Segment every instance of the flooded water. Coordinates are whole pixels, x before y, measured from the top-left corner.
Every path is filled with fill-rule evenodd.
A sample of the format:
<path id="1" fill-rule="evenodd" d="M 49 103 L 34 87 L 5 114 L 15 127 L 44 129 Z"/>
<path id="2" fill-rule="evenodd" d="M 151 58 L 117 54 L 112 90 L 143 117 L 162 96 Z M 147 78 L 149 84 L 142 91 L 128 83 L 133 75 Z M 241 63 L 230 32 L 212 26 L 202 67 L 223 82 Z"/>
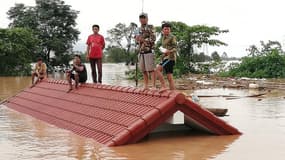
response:
<path id="1" fill-rule="evenodd" d="M 229 100 L 223 97 L 200 98 L 199 103 L 203 106 L 210 108 L 228 108 L 228 116 L 221 117 L 226 121 L 240 130 L 243 134 L 239 136 L 216 136 L 189 131 L 178 132 L 174 133 L 154 134 L 139 143 L 116 147 L 104 147 L 97 143 L 93 140 L 78 136 L 69 131 L 58 128 L 24 114 L 14 111 L 2 105 L 0 109 L 0 160 L 41 160 L 54 159 L 67 160 L 71 159 L 90 160 L 96 159 L 103 160 L 126 160 L 130 159 L 135 160 L 196 160 L 205 159 L 228 160 L 254 160 L 252 159 L 265 160 L 269 159 L 276 160 L 283 160 L 285 156 L 285 92 L 281 91 L 273 90 L 267 93 L 265 97 L 259 98 L 248 98 L 243 96 L 259 93 L 258 91 L 248 90 L 218 89 L 205 89 L 195 91 L 194 94 L 199 95 L 240 95 L 240 98 Z M 1 100 L 15 94 L 24 88 L 30 85 L 30 77 L 0 77 L 0 96 Z M 121 85 L 127 85 L 134 86 L 135 81 L 128 81 L 124 79 L 124 73 L 127 68 L 122 64 L 103 64 L 103 83 Z M 50 77 L 59 79 L 64 78 L 61 74 L 55 74 Z M 189 94 L 193 91 L 182 91 Z M 91 83 L 91 78 L 87 80 Z"/>

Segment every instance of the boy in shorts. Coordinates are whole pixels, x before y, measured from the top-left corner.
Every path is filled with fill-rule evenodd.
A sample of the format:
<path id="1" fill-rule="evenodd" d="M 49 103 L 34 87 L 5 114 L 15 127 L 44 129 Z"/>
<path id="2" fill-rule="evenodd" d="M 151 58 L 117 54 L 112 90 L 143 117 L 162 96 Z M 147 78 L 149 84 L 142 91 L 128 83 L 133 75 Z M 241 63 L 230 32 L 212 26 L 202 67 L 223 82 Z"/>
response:
<path id="1" fill-rule="evenodd" d="M 177 43 L 176 38 L 175 36 L 171 34 L 171 25 L 168 23 L 163 23 L 161 29 L 162 27 L 162 45 L 160 48 L 160 49 L 162 53 L 162 62 L 157 66 L 156 70 L 156 74 L 159 79 L 161 83 L 161 87 L 160 92 L 167 90 L 167 89 L 163 76 L 162 71 L 164 70 L 167 76 L 167 77 L 169 84 L 169 89 L 171 90 L 175 90 L 174 80 L 173 77 L 173 68 L 175 64 L 177 51 Z"/>
<path id="2" fill-rule="evenodd" d="M 47 78 L 47 67 L 45 63 L 43 61 L 41 57 L 37 59 L 37 62 L 34 69 L 32 73 L 32 86 L 30 87 L 34 87 L 36 83 L 44 79 L 45 78 Z M 37 77 L 36 82 L 35 79 L 34 81 L 35 77 Z"/>

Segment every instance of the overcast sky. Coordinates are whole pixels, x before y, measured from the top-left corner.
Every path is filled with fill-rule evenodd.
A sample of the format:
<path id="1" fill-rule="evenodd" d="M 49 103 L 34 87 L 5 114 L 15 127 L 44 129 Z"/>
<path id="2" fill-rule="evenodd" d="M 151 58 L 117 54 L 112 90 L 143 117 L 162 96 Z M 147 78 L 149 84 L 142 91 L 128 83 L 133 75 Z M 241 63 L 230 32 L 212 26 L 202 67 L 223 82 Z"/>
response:
<path id="1" fill-rule="evenodd" d="M 65 0 L 66 4 L 71 5 L 73 9 L 80 11 L 77 21 L 77 27 L 81 33 L 79 37 L 80 39 L 74 49 L 81 49 L 85 48 L 85 43 L 88 35 L 92 33 L 91 28 L 92 24 L 99 24 L 101 34 L 106 37 L 107 35 L 106 31 L 112 28 L 119 22 L 128 24 L 131 22 L 139 23 L 138 16 L 142 9 L 149 14 L 149 23 L 156 26 L 161 24 L 161 21 L 180 21 L 190 25 L 201 25 L 216 26 L 222 29 L 228 29 L 230 32 L 217 37 L 227 43 L 227 47 L 212 48 L 204 49 L 209 55 L 216 49 L 220 54 L 225 51 L 230 56 L 240 57 L 247 55 L 246 49 L 251 44 L 259 45 L 260 40 L 266 41 L 271 40 L 278 40 L 284 47 L 285 41 L 285 23 L 284 12 L 285 0 L 238 0 L 234 1 L 224 0 L 176 0 L 93 0 Z M 9 23 L 6 12 L 17 3 L 24 3 L 25 5 L 34 6 L 36 0 L 9 0 L 5 1 L 1 1 L 0 12 L 0 28 L 6 28 Z M 144 5 L 142 7 L 142 1 L 144 1 Z"/>

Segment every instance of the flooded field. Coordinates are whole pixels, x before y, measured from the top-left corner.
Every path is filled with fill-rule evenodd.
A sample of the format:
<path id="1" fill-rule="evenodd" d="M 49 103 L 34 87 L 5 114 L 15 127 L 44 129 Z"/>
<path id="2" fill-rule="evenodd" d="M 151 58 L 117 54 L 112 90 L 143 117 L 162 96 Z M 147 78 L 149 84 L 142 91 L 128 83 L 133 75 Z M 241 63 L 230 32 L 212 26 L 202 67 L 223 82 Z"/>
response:
<path id="1" fill-rule="evenodd" d="M 244 96 L 261 93 L 256 90 L 227 89 L 218 88 L 214 89 L 202 89 L 193 91 L 195 95 L 236 95 L 241 97 L 227 101 L 225 97 L 216 97 L 200 98 L 199 102 L 203 107 L 212 108 L 228 108 L 228 116 L 220 117 L 225 121 L 239 129 L 243 134 L 239 136 L 217 136 L 189 131 L 184 131 L 150 135 L 147 139 L 135 144 L 116 147 L 106 147 L 102 146 L 91 139 L 78 136 L 69 131 L 58 128 L 24 114 L 14 111 L 4 106 L 0 106 L 0 159 L 7 160 L 41 160 L 54 159 L 67 160 L 71 159 L 89 160 L 93 159 L 106 160 L 134 159 L 143 160 L 195 160 L 206 159 L 229 160 L 253 160 L 251 159 L 264 160 L 270 159 L 279 160 L 283 160 L 285 156 L 285 92 L 281 90 L 272 90 L 264 96 L 256 98 L 249 98 Z M 135 82 L 125 80 L 124 72 L 128 69 L 122 64 L 104 64 L 103 69 L 103 83 L 126 86 L 127 85 L 134 86 Z M 0 77 L 0 99 L 2 100 L 17 93 L 22 89 L 30 85 L 30 77 Z M 51 75 L 49 77 L 60 79 L 65 78 L 60 73 Z M 183 91 L 188 94 L 193 93 L 190 89 Z M 91 78 L 87 80 L 91 83 Z"/>

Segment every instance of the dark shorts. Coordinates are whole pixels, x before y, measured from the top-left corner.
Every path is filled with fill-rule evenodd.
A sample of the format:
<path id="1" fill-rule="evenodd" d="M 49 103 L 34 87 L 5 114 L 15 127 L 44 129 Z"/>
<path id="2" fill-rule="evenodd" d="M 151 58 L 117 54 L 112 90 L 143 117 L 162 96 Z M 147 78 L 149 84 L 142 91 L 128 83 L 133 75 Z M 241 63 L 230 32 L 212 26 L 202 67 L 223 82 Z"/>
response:
<path id="1" fill-rule="evenodd" d="M 164 61 L 159 64 L 163 67 L 165 73 L 168 74 L 173 74 L 173 70 L 175 63 L 175 61 L 174 60 L 164 59 L 166 60 L 162 60 Z"/>
<path id="2" fill-rule="evenodd" d="M 87 79 L 86 78 L 79 75 L 79 83 L 85 83 Z M 71 79 L 75 80 L 75 74 L 72 73 L 70 76 Z"/>

